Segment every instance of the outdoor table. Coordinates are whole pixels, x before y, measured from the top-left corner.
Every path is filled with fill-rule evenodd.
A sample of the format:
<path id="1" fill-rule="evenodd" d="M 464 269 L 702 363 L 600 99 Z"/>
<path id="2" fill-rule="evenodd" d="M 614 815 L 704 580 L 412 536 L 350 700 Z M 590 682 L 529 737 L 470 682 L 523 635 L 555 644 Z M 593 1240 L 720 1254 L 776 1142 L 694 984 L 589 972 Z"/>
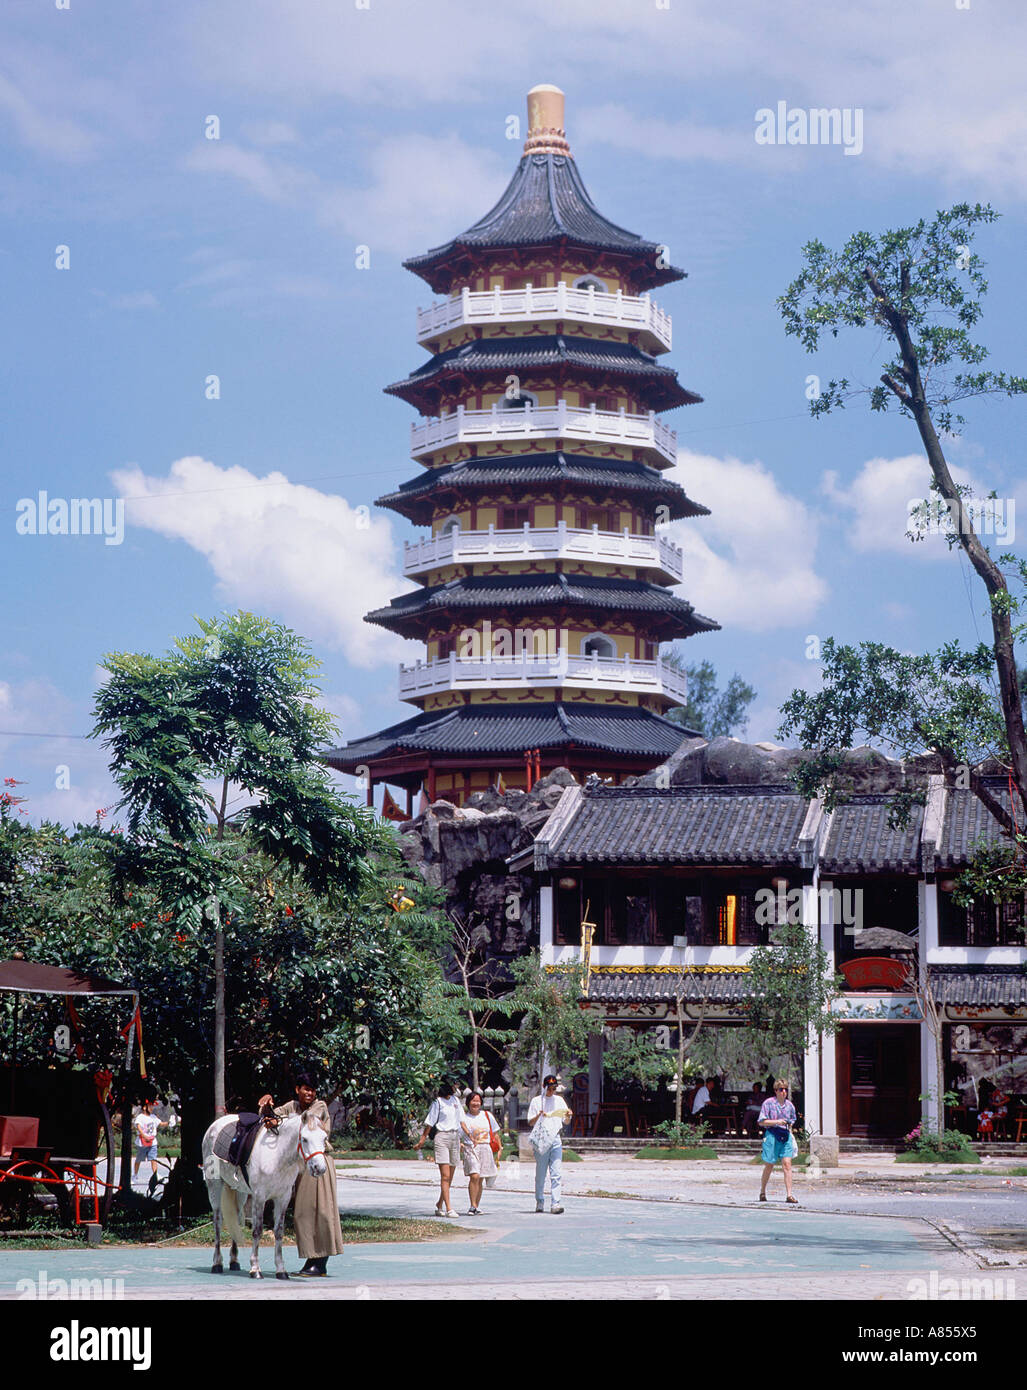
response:
<path id="1" fill-rule="evenodd" d="M 626 1136 L 632 1136 L 632 1127 L 631 1106 L 625 1102 L 606 1102 L 600 1101 L 597 1107 L 593 1129 L 593 1136 L 598 1135 L 601 1121 L 604 1116 L 609 1115 L 613 1117 L 619 1116 L 623 1124 Z"/>

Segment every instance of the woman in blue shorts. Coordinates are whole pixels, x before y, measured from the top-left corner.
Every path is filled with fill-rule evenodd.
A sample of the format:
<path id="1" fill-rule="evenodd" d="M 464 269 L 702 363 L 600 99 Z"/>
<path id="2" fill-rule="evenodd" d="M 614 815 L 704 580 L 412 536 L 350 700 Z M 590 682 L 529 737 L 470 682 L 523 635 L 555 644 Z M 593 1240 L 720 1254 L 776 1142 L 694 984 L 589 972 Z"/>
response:
<path id="1" fill-rule="evenodd" d="M 779 1160 L 782 1164 L 787 1194 L 786 1201 L 791 1204 L 798 1204 L 792 1192 L 792 1159 L 799 1153 L 791 1127 L 797 1122 L 796 1110 L 788 1097 L 789 1091 L 788 1083 L 781 1077 L 774 1083 L 774 1096 L 763 1102 L 757 1122 L 764 1130 L 764 1136 L 761 1155 L 764 1166 L 759 1197 L 760 1202 L 767 1201 L 766 1191 L 769 1179 L 775 1165 Z"/>

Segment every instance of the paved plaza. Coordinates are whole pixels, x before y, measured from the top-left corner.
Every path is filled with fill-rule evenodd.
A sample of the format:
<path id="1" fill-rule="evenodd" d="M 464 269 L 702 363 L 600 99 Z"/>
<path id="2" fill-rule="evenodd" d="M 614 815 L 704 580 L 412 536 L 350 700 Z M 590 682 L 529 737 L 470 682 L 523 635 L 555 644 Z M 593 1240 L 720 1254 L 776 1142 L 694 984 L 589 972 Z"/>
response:
<path id="1" fill-rule="evenodd" d="M 209 1248 L 139 1247 L 0 1253 L 0 1298 L 18 1298 L 44 1268 L 49 1279 L 122 1281 L 108 1286 L 126 1299 L 496 1299 L 736 1299 L 740 1298 L 908 1300 L 944 1280 L 959 1280 L 965 1298 L 1027 1296 L 1027 1242 L 1027 1181 L 1003 1176 L 1000 1168 L 953 1179 L 917 1172 L 896 1176 L 896 1165 L 835 1170 L 818 1180 L 797 1178 L 798 1208 L 785 1206 L 780 1174 L 771 1181 L 771 1203 L 756 1204 L 759 1169 L 728 1164 L 698 1166 L 594 1159 L 565 1167 L 565 1214 L 535 1214 L 530 1164 L 505 1164 L 500 1186 L 485 1193 L 482 1216 L 459 1215 L 447 1240 L 418 1243 L 355 1244 L 330 1263 L 331 1279 L 322 1282 L 250 1280 L 246 1272 L 211 1276 Z M 339 1205 L 346 1212 L 422 1218 L 430 1215 L 437 1191 L 432 1164 L 377 1162 L 339 1167 Z M 456 1210 L 466 1213 L 466 1187 L 454 1190 Z M 262 1251 L 264 1275 L 273 1276 L 272 1251 Z M 287 1269 L 299 1264 L 294 1248 L 286 1249 Z"/>

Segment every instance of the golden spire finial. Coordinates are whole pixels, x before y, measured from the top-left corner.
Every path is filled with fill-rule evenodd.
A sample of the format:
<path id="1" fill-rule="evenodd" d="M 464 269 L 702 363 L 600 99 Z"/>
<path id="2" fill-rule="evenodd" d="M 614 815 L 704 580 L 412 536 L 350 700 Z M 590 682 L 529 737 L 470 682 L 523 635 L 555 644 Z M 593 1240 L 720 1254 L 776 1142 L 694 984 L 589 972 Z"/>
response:
<path id="1" fill-rule="evenodd" d="M 527 96 L 528 118 L 528 133 L 524 148 L 524 154 L 540 154 L 549 153 L 570 156 L 570 150 L 564 127 L 564 92 L 551 84 L 540 84 L 531 89 Z"/>

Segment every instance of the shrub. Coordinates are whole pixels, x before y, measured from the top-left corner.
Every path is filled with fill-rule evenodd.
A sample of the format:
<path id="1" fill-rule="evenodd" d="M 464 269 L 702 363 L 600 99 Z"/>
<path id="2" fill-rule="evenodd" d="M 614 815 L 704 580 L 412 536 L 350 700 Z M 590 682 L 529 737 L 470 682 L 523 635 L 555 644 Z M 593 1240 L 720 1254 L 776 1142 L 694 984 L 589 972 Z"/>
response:
<path id="1" fill-rule="evenodd" d="M 701 1120 L 695 1124 L 668 1120 L 653 1126 L 653 1133 L 664 1138 L 669 1147 L 684 1149 L 702 1147 L 709 1127 L 707 1122 Z"/>

